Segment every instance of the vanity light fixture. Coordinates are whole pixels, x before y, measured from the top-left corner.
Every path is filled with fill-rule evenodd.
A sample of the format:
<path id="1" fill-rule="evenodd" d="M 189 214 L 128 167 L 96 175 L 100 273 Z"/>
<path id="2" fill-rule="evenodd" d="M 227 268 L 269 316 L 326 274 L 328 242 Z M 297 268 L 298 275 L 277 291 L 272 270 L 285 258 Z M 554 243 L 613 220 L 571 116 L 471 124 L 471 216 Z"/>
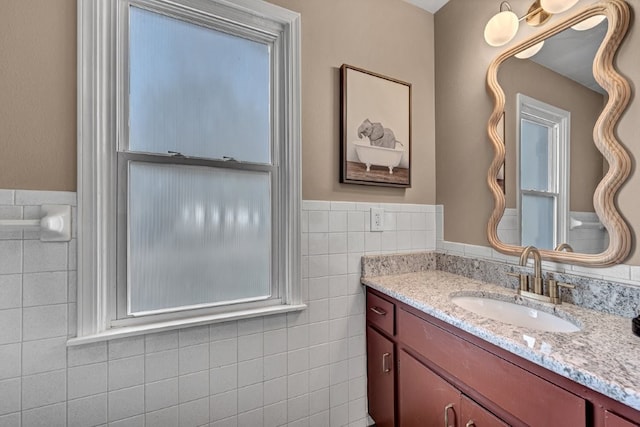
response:
<path id="1" fill-rule="evenodd" d="M 603 21 L 606 17 L 603 15 L 597 15 L 586 19 L 570 27 L 574 30 L 579 31 L 585 31 L 595 27 Z"/>
<path id="2" fill-rule="evenodd" d="M 544 44 L 544 40 L 540 42 L 514 55 L 516 58 L 521 59 L 525 59 L 529 58 L 533 56 L 541 50 Z"/>
<path id="3" fill-rule="evenodd" d="M 578 0 L 535 0 L 524 16 L 519 17 L 513 12 L 510 4 L 506 1 L 500 2 L 500 12 L 494 15 L 487 23 L 485 27 L 484 34 L 485 41 L 491 46 L 496 47 L 503 46 L 514 38 L 519 28 L 519 22 L 525 20 L 530 26 L 538 26 L 544 24 L 551 18 L 552 14 L 564 12 L 576 4 Z M 538 51 L 531 53 L 531 57 Z"/>
<path id="4" fill-rule="evenodd" d="M 540 0 L 541 6 L 544 10 L 551 14 L 556 14 L 561 13 L 566 11 L 575 5 L 579 0 Z"/>
<path id="5" fill-rule="evenodd" d="M 487 23 L 485 27 L 484 34 L 485 41 L 490 45 L 494 47 L 501 46 L 511 41 L 517 32 L 519 25 L 519 20 L 516 14 L 512 11 L 509 2 L 503 1 L 500 5 L 500 12 L 493 16 Z"/>

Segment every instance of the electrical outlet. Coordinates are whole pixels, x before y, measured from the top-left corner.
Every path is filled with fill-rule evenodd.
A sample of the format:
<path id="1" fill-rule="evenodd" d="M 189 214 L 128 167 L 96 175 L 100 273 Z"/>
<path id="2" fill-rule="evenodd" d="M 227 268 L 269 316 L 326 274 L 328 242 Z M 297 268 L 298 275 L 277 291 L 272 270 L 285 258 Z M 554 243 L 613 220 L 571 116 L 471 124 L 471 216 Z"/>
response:
<path id="1" fill-rule="evenodd" d="M 370 227 L 371 231 L 383 231 L 384 223 L 384 209 L 380 208 L 371 208 L 370 221 Z"/>

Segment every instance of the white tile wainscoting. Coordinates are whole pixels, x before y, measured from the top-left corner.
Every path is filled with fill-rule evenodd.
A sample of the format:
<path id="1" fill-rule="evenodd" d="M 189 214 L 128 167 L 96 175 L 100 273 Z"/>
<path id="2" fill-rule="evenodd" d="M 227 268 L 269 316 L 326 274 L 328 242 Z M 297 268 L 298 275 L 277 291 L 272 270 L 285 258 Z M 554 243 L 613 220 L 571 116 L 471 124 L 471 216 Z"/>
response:
<path id="1" fill-rule="evenodd" d="M 76 333 L 76 239 L 68 243 L 41 243 L 34 232 L 0 232 L 0 422 L 0 426 L 201 426 L 363 426 L 367 425 L 364 296 L 359 281 L 361 255 L 434 250 L 470 257 L 518 262 L 485 247 L 443 241 L 443 213 L 442 206 L 312 201 L 304 201 L 302 216 L 303 293 L 309 308 L 302 312 L 198 327 L 67 348 L 66 339 Z M 76 193 L 10 190 L 0 190 L 0 219 L 37 218 L 42 203 L 75 205 Z M 640 267 L 620 265 L 603 270 L 546 263 L 547 269 L 637 284 L 640 279 Z M 370 232 L 369 208 L 384 208 L 384 232 Z"/>
<path id="2" fill-rule="evenodd" d="M 608 235 L 604 229 L 598 226 L 592 227 L 577 227 L 569 229 L 568 241 L 572 246 L 575 252 L 594 253 L 599 253 L 604 251 L 608 245 Z M 504 243 L 511 244 L 519 244 L 520 240 L 520 229 L 517 209 L 513 208 L 506 208 L 503 216 L 498 225 L 498 236 Z M 595 212 L 588 212 L 570 211 L 570 218 L 588 223 L 599 224 L 599 218 Z"/>
<path id="3" fill-rule="evenodd" d="M 299 313 L 216 324 L 68 348 L 65 341 L 76 332 L 76 239 L 68 243 L 43 243 L 31 232 L 0 232 L 0 427 L 11 426 L 225 426 L 363 426 L 367 425 L 364 296 L 359 280 L 361 255 L 368 254 L 432 250 L 436 247 L 436 207 L 424 205 L 375 204 L 305 201 L 302 214 L 303 293 L 309 309 Z M 0 190 L 0 219 L 38 218 L 41 203 L 76 205 L 76 193 L 14 190 Z M 373 205 L 385 209 L 385 231 L 369 232 L 369 210 Z"/>

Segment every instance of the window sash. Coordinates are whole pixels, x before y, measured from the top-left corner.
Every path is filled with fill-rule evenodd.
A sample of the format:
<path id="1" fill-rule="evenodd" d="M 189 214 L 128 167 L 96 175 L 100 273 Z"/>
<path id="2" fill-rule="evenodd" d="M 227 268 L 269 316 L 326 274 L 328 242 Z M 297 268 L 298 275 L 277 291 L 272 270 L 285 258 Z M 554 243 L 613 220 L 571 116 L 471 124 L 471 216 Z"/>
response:
<path id="1" fill-rule="evenodd" d="M 162 19 L 166 17 L 167 35 L 160 44 L 151 42 L 148 50 L 159 49 L 158 55 L 150 56 L 167 65 L 165 74 L 158 72 L 157 77 L 143 78 L 150 84 L 157 84 L 149 95 L 170 94 L 179 102 L 169 102 L 158 111 L 172 117 L 181 118 L 173 124 L 179 132 L 203 131 L 209 135 L 198 134 L 179 139 L 189 141 L 196 136 L 206 136 L 212 143 L 208 149 L 203 147 L 207 144 L 189 142 L 183 146 L 177 146 L 164 137 L 173 131 L 171 126 L 149 139 L 156 140 L 153 145 L 139 139 L 158 126 L 142 125 L 144 114 L 129 105 L 140 99 L 140 92 L 143 88 L 128 85 L 138 69 L 138 78 L 146 60 L 122 56 L 123 68 L 127 72 L 122 79 L 122 84 L 126 87 L 122 110 L 134 115 L 122 116 L 123 129 L 120 146 L 121 151 L 162 154 L 174 152 L 211 159 L 235 158 L 240 161 L 268 164 L 273 164 L 273 147 L 275 143 L 272 128 L 275 124 L 272 112 L 274 104 L 272 91 L 274 76 L 273 62 L 278 53 L 275 39 L 237 25 L 233 28 L 220 25 L 219 20 L 183 11 L 148 6 L 143 8 L 136 4 L 131 4 L 127 9 L 128 15 L 135 9 Z M 227 54 L 229 43 L 233 43 L 237 49 L 251 49 L 252 71 L 241 81 L 221 71 L 217 79 L 214 67 L 211 63 L 204 64 L 205 59 L 218 51 L 222 55 L 215 60 L 228 59 L 236 64 L 235 53 Z M 224 123 L 217 123 L 215 132 L 198 125 L 207 121 L 215 123 L 218 104 L 204 102 L 201 93 L 207 95 L 207 88 L 219 94 L 225 111 L 221 112 Z M 165 58 L 166 53 L 185 56 L 185 60 L 194 61 L 195 70 L 199 67 L 201 72 L 191 75 Z M 182 39 L 184 43 L 198 43 L 204 55 L 181 53 L 185 50 L 170 47 Z M 180 98 L 180 94 L 190 92 L 189 84 L 200 80 L 200 87 L 189 103 L 198 107 L 193 111 L 184 106 L 186 100 Z M 127 26 L 125 46 L 130 53 L 131 32 L 144 34 L 146 30 L 131 31 L 129 26 L 134 25 L 129 16 L 124 22 Z M 253 78 L 267 79 L 266 85 L 260 84 L 261 90 L 250 90 Z M 230 136 L 228 130 L 233 120 L 244 120 Z M 165 81 L 174 81 L 179 84 L 180 90 L 173 93 L 166 89 L 173 86 Z M 199 120 L 190 125 L 188 120 L 198 120 L 198 115 L 207 114 L 208 120 Z M 247 71 L 248 64 L 244 64 L 235 76 Z M 225 96 L 222 87 L 229 87 L 229 96 Z M 228 111 L 232 111 L 234 106 L 238 111 L 230 117 Z M 256 111 L 250 118 L 248 111 Z M 203 72 L 204 67 L 213 71 Z M 149 106 L 149 101 L 145 101 L 144 106 Z M 190 37 L 188 42 L 183 37 Z M 162 127 L 167 120 L 163 120 Z"/>
<path id="2" fill-rule="evenodd" d="M 120 213 L 118 217 L 118 264 L 118 282 L 116 290 L 117 300 L 117 313 L 116 318 L 120 319 L 124 318 L 202 308 L 206 306 L 218 311 L 225 311 L 225 308 L 216 308 L 227 304 L 216 302 L 203 303 L 186 306 L 178 306 L 141 313 L 130 314 L 130 290 L 128 280 L 128 268 L 130 256 L 128 252 L 128 230 L 129 224 L 128 211 L 129 165 L 134 162 L 145 164 L 151 164 L 185 166 L 219 165 L 218 169 L 226 169 L 230 171 L 252 173 L 257 172 L 268 173 L 270 177 L 270 211 L 271 221 L 269 225 L 271 238 L 270 259 L 270 296 L 268 300 L 278 300 L 283 293 L 282 281 L 279 276 L 277 257 L 279 244 L 278 239 L 280 225 L 278 219 L 281 209 L 278 205 L 277 182 L 278 169 L 270 166 L 258 165 L 234 165 L 229 162 L 224 162 L 182 159 L 175 160 L 161 156 L 120 153 L 119 158 L 119 194 L 118 209 Z M 230 302 L 226 305 L 240 305 Z M 251 301 L 248 300 L 242 304 L 247 304 Z"/>
<path id="3" fill-rule="evenodd" d="M 278 80 L 282 71 L 288 68 L 285 56 L 286 47 L 282 36 L 284 31 L 283 25 L 267 20 L 261 20 L 257 23 L 251 24 L 246 22 L 238 16 L 236 20 L 219 17 L 217 13 L 230 14 L 235 17 L 238 13 L 232 13 L 229 7 L 220 5 L 213 1 L 207 3 L 191 0 L 180 0 L 183 5 L 165 0 L 116 0 L 120 2 L 118 19 L 120 24 L 118 36 L 118 77 L 117 82 L 119 99 L 117 152 L 129 151 L 129 69 L 129 10 L 133 7 L 164 15 L 188 23 L 267 45 L 269 49 L 270 63 L 270 132 L 270 164 L 277 166 L 280 160 L 279 143 L 284 131 L 283 123 L 277 118 L 282 117 L 282 101 L 281 85 Z M 193 3 L 193 7 L 188 6 Z"/>
<path id="4" fill-rule="evenodd" d="M 538 231 L 542 231 L 544 236 L 548 236 L 550 240 L 549 244 L 542 245 L 539 243 L 527 241 L 526 231 L 523 226 L 521 233 L 521 242 L 523 246 L 532 245 L 544 248 L 548 246 L 555 247 L 558 237 L 558 207 L 559 193 L 531 190 L 523 190 L 521 194 L 522 200 L 522 205 L 525 205 L 524 200 L 529 196 L 530 201 L 537 200 L 546 200 L 551 202 L 551 224 L 545 224 L 546 228 L 542 230 L 538 229 Z M 522 221 L 525 222 L 524 218 L 528 217 L 530 213 L 527 209 L 523 209 L 522 216 Z M 538 234 L 537 238 L 540 239 L 540 233 L 536 233 Z"/>
<path id="5" fill-rule="evenodd" d="M 519 140 L 521 145 L 525 144 L 522 136 L 522 132 L 524 132 L 525 124 L 541 127 L 547 129 L 547 155 L 546 164 L 547 170 L 546 177 L 546 188 L 533 188 L 533 186 L 526 187 L 524 183 L 525 179 L 521 176 L 520 181 L 522 190 L 554 192 L 558 192 L 559 185 L 558 181 L 559 156 L 558 135 L 557 125 L 543 118 L 526 113 L 522 113 L 521 125 L 521 134 Z M 520 168 L 520 173 L 523 174 L 525 170 L 525 162 Z M 520 153 L 524 152 L 524 147 L 520 147 Z M 532 159 L 527 160 L 532 161 Z"/>
<path id="6" fill-rule="evenodd" d="M 282 302 L 282 297 L 285 293 L 284 283 L 278 258 L 282 225 L 278 219 L 282 215 L 279 203 L 280 197 L 278 187 L 280 168 L 268 165 L 243 163 L 231 161 L 196 159 L 172 156 L 135 153 L 118 153 L 118 195 L 117 244 L 117 283 L 114 290 L 116 302 L 112 324 L 127 324 L 127 322 L 117 322 L 126 319 L 149 317 L 164 313 L 195 312 L 201 311 L 207 307 L 211 313 L 230 311 L 226 306 L 255 306 L 259 307 L 270 304 L 277 304 Z M 255 301 L 251 301 L 223 304 L 219 303 L 197 304 L 188 306 L 169 308 L 146 313 L 129 314 L 128 251 L 128 234 L 129 226 L 128 211 L 129 165 L 133 162 L 185 166 L 200 166 L 249 172 L 253 171 L 270 173 L 271 179 L 271 275 L 271 296 L 263 303 L 255 304 Z M 141 322 L 137 321 L 132 324 Z"/>

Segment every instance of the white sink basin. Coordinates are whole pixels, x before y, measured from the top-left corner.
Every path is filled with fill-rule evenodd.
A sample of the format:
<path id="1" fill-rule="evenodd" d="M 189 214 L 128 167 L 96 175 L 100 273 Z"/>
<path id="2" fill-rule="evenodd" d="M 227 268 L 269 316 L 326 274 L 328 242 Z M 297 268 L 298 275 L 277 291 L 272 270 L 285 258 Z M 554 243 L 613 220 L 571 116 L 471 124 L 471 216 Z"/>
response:
<path id="1" fill-rule="evenodd" d="M 518 326 L 549 332 L 575 332 L 581 329 L 570 321 L 563 319 L 552 314 L 529 307 L 495 299 L 475 296 L 453 296 L 452 300 L 455 304 L 467 310 L 484 317 Z"/>

